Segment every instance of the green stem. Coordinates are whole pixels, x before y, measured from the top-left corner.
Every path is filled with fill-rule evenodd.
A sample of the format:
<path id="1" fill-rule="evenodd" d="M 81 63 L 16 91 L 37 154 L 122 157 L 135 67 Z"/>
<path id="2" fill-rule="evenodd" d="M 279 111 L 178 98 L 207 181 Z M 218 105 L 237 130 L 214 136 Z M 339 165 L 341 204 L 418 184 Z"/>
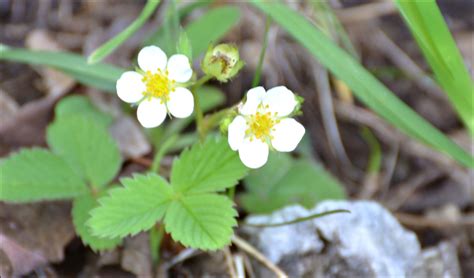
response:
<path id="1" fill-rule="evenodd" d="M 160 224 L 155 224 L 157 225 L 153 226 L 149 233 L 149 237 L 150 249 L 153 265 L 155 265 L 158 263 L 160 255 L 160 250 L 161 244 L 164 234 L 164 226 Z"/>
<path id="2" fill-rule="evenodd" d="M 159 171 L 160 165 L 162 159 L 174 144 L 178 138 L 178 134 L 174 134 L 168 138 L 164 141 L 156 152 L 151 166 L 150 169 L 151 172 L 156 173 Z"/>
<path id="3" fill-rule="evenodd" d="M 293 220 L 278 223 L 264 224 L 250 224 L 246 223 L 245 225 L 247 226 L 263 228 L 266 227 L 278 227 L 283 226 L 290 225 L 306 221 L 316 218 L 322 217 L 328 215 L 338 213 L 350 213 L 350 211 L 349 210 L 339 209 L 340 210 L 335 210 L 314 214 L 304 217 L 297 218 Z"/>
<path id="4" fill-rule="evenodd" d="M 203 141 L 205 137 L 205 135 L 203 132 L 204 129 L 203 124 L 203 112 L 200 105 L 198 93 L 197 95 L 197 89 L 200 87 L 212 78 L 213 77 L 209 75 L 205 75 L 195 82 L 191 89 L 194 99 L 194 108 L 196 116 L 196 122 L 197 128 L 200 138 L 201 141 Z"/>
<path id="5" fill-rule="evenodd" d="M 268 16 L 266 19 L 266 24 L 264 34 L 264 39 L 262 47 L 260 54 L 257 68 L 254 77 L 252 84 L 252 88 L 253 87 L 257 86 L 260 82 L 263 63 L 267 47 L 268 41 L 268 34 L 269 28 L 271 24 L 271 20 Z"/>

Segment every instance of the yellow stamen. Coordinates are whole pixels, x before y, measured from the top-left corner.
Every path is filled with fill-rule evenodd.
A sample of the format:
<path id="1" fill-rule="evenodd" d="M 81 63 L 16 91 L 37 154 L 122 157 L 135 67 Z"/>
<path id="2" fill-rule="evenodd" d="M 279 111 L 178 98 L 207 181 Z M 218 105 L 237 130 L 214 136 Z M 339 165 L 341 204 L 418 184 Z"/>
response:
<path id="1" fill-rule="evenodd" d="M 162 102 L 167 102 L 169 99 L 169 93 L 175 90 L 175 81 L 168 78 L 168 71 L 163 72 L 159 69 L 158 72 L 154 73 L 147 71 L 142 80 L 146 86 L 146 91 L 142 94 L 149 98 L 155 97 L 156 98 L 160 98 Z"/>
<path id="2" fill-rule="evenodd" d="M 248 125 L 249 127 L 246 132 L 247 136 L 253 136 L 263 142 L 267 139 L 272 139 L 271 131 L 274 131 L 274 125 L 279 122 L 270 112 L 256 112 L 256 114 L 250 116 L 248 120 Z M 251 140 L 254 138 L 252 137 L 249 139 Z"/>

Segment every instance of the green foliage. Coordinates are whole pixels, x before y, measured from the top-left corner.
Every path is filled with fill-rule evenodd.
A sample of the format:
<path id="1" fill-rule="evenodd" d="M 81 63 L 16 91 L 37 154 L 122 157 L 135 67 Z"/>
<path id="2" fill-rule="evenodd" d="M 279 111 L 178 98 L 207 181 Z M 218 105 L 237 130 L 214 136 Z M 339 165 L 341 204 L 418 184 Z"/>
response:
<path id="1" fill-rule="evenodd" d="M 312 162 L 308 160 L 293 160 L 290 155 L 282 153 L 274 154 L 272 152 L 266 165 L 260 169 L 253 171 L 245 178 L 244 183 L 248 192 L 241 195 L 241 203 L 246 210 L 253 213 L 268 213 L 288 205 L 297 203 L 309 208 L 313 207 L 319 201 L 330 199 L 345 199 L 345 194 L 343 190 L 343 186 L 323 169 Z"/>
<path id="2" fill-rule="evenodd" d="M 166 53 L 171 54 L 171 51 L 173 51 L 174 44 L 168 46 L 168 42 L 165 40 L 169 39 L 169 35 L 165 33 L 170 31 L 168 29 L 171 24 L 175 25 L 176 17 L 178 20 L 178 24 L 179 26 L 179 21 L 188 15 L 193 11 L 200 8 L 208 6 L 213 0 L 204 0 L 200 1 L 183 3 L 181 3 L 185 5 L 180 5 L 180 8 L 176 9 L 175 5 L 169 5 L 168 10 L 168 14 L 165 17 L 162 24 L 142 43 L 142 46 L 155 45 L 160 45 L 165 52 Z M 169 14 L 173 9 L 174 13 L 172 16 Z"/>
<path id="3" fill-rule="evenodd" d="M 463 165 L 469 167 L 474 167 L 474 158 L 416 113 L 398 98 L 350 55 L 341 49 L 300 14 L 280 3 L 269 3 L 253 0 L 252 4 L 271 17 L 291 35 L 336 76 L 347 84 L 361 101 L 396 127 L 408 135 L 436 149 L 449 155 Z"/>
<path id="4" fill-rule="evenodd" d="M 176 191 L 189 194 L 194 193 L 203 193 L 215 191 L 221 191 L 236 184 L 238 180 L 245 176 L 247 172 L 247 168 L 242 164 L 238 156 L 229 148 L 228 143 L 224 140 L 216 140 L 211 138 L 202 144 L 195 144 L 191 149 L 183 151 L 180 157 L 174 161 L 171 174 L 171 182 Z"/>
<path id="5" fill-rule="evenodd" d="M 232 201 L 224 196 L 218 195 L 214 192 L 231 186 L 246 174 L 246 169 L 241 163 L 236 153 L 231 151 L 226 144 L 225 140 L 218 140 L 211 138 L 202 144 L 198 143 L 189 150 L 185 151 L 173 165 L 171 182 L 171 186 L 162 178 L 156 174 L 140 175 L 135 175 L 133 179 L 122 179 L 124 187 L 111 190 L 109 196 L 99 199 L 100 206 L 92 211 L 89 224 L 94 234 L 103 237 L 122 237 L 149 229 L 158 221 L 163 220 L 166 231 L 170 233 L 174 239 L 180 241 L 183 245 L 195 248 L 214 250 L 220 248 L 229 243 L 232 233 L 232 227 L 236 225 L 235 217 L 237 213 L 232 206 Z"/>
<path id="6" fill-rule="evenodd" d="M 90 120 L 106 126 L 110 125 L 114 119 L 109 115 L 104 113 L 97 110 L 89 100 L 87 97 L 78 95 L 72 95 L 64 98 L 56 104 L 55 109 L 55 113 L 56 117 L 61 118 L 80 115 L 84 117 L 89 117 Z"/>
<path id="7" fill-rule="evenodd" d="M 225 196 L 213 194 L 192 194 L 178 199 L 171 203 L 167 211 L 165 218 L 165 230 L 172 235 L 173 240 L 180 241 L 184 246 L 198 247 L 201 249 L 206 249 L 213 250 L 221 248 L 230 242 L 233 231 L 233 227 L 237 225 L 235 218 L 237 213 L 233 207 L 233 203 Z"/>
<path id="8" fill-rule="evenodd" d="M 448 97 L 455 108 L 470 131 L 474 136 L 474 103 L 472 100 L 474 89 L 474 85 L 471 79 L 458 49 L 438 7 L 435 0 L 417 1 L 405 1 L 397 0 L 396 2 L 400 11 L 411 30 L 418 44 L 436 76 L 437 81 L 446 92 Z"/>
<path id="9" fill-rule="evenodd" d="M 72 116 L 71 117 L 61 118 L 57 120 L 47 128 L 47 141 L 52 150 L 59 155 L 65 160 L 85 179 L 94 187 L 103 187 L 114 178 L 118 171 L 121 164 L 120 154 L 117 146 L 115 142 L 104 127 L 99 124 L 93 122 L 86 117 Z"/>
<path id="10" fill-rule="evenodd" d="M 88 64 L 85 58 L 79 55 L 67 52 L 33 51 L 20 48 L 13 48 L 5 47 L 5 49 L 0 52 L 0 60 L 4 60 L 30 64 L 35 65 L 40 65 L 49 66 L 64 72 L 83 84 L 87 85 L 111 92 L 116 92 L 115 84 L 124 70 L 111 65 L 98 63 L 93 65 Z"/>
<path id="11" fill-rule="evenodd" d="M 221 7 L 212 9 L 203 15 L 203 16 L 187 25 L 185 29 L 194 51 L 194 57 L 197 57 L 207 49 L 209 44 L 213 42 L 216 42 L 228 32 L 235 25 L 236 25 L 240 18 L 240 12 L 239 8 L 227 6 L 228 7 Z"/>
<path id="12" fill-rule="evenodd" d="M 177 53 L 183 54 L 186 56 L 192 61 L 193 56 L 192 55 L 192 46 L 187 35 L 185 31 L 181 30 L 179 39 L 177 45 Z"/>
<path id="13" fill-rule="evenodd" d="M 150 229 L 157 221 L 163 217 L 173 197 L 173 193 L 172 189 L 164 179 L 154 173 L 147 175 L 135 175 L 134 178 L 127 178 L 120 180 L 124 187 L 116 188 L 109 190 L 109 196 L 98 199 L 101 206 L 91 211 L 91 217 L 89 224 L 96 235 L 110 238 L 123 237 L 129 234 L 133 235 L 145 230 Z"/>
<path id="14" fill-rule="evenodd" d="M 90 211 L 98 206 L 98 203 L 95 197 L 90 194 L 86 194 L 77 198 L 73 201 L 72 216 L 73 221 L 75 229 L 77 233 L 85 244 L 91 247 L 94 251 L 112 249 L 120 244 L 123 241 L 119 238 L 107 239 L 109 238 L 102 238 L 92 235 L 90 228 L 86 224 L 90 216 Z"/>
<path id="15" fill-rule="evenodd" d="M 0 200 L 12 202 L 27 202 L 48 200 L 72 198 L 87 192 L 87 186 L 74 172 L 69 165 L 56 155 L 46 150 L 36 149 L 25 149 L 11 156 L 0 164 Z"/>
<path id="16" fill-rule="evenodd" d="M 88 59 L 88 63 L 94 64 L 102 60 L 122 44 L 138 30 L 146 21 L 153 13 L 160 2 L 159 0 L 148 0 L 140 15 L 124 30 L 101 46 L 97 49 L 90 55 Z"/>

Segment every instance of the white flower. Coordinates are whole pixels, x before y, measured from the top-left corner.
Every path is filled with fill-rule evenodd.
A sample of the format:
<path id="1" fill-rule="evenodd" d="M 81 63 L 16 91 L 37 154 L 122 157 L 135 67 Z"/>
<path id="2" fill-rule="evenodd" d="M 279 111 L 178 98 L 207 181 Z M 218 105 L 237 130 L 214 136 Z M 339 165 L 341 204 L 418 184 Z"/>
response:
<path id="1" fill-rule="evenodd" d="M 122 74 L 116 84 L 117 93 L 120 99 L 128 103 L 134 103 L 141 101 L 138 106 L 137 113 L 137 117 L 140 123 L 146 128 L 151 128 L 159 126 L 164 120 L 168 112 L 176 118 L 185 118 L 192 114 L 194 107 L 194 99 L 192 93 L 181 84 L 189 81 L 193 73 L 189 60 L 185 55 L 179 54 L 173 55 L 168 60 L 166 55 L 159 47 L 153 46 L 146 46 L 138 53 L 138 64 L 143 73 L 132 71 L 128 71 Z"/>
<path id="2" fill-rule="evenodd" d="M 305 132 L 305 128 L 295 120 L 287 117 L 296 109 L 297 101 L 294 94 L 284 86 L 280 86 L 271 89 L 266 92 L 263 87 L 257 87 L 248 91 L 246 101 L 239 109 L 239 115 L 234 118 L 228 128 L 228 141 L 230 146 L 233 150 L 238 151 L 241 161 L 249 168 L 258 168 L 264 165 L 268 159 L 269 149 L 272 148 L 281 152 L 288 152 L 293 151 L 301 140 Z"/>

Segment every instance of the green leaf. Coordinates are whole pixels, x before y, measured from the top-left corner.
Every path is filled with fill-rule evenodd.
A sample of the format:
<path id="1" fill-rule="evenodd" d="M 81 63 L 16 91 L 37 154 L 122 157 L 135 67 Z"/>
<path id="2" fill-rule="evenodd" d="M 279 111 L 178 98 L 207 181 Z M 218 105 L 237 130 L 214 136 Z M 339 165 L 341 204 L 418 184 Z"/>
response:
<path id="1" fill-rule="evenodd" d="M 171 234 L 172 238 L 186 246 L 206 250 L 214 250 L 219 249 L 230 243 L 231 237 L 233 233 L 233 227 L 237 225 L 236 217 L 238 212 L 232 207 L 233 203 L 225 196 L 213 194 L 197 194 L 185 196 L 172 202 L 169 207 L 165 217 L 165 228 L 167 232 Z"/>
<path id="2" fill-rule="evenodd" d="M 86 117 L 73 116 L 59 119 L 58 119 L 47 128 L 47 141 L 52 150 L 68 162 L 77 172 L 80 175 L 95 187 L 101 187 L 106 185 L 116 176 L 121 164 L 120 154 L 116 143 L 108 133 L 106 127 L 92 121 Z"/>
<path id="3" fill-rule="evenodd" d="M 265 13 L 269 15 L 313 55 L 318 61 L 329 69 L 338 78 L 346 83 L 361 101 L 396 127 L 408 135 L 426 144 L 439 151 L 447 154 L 465 166 L 474 167 L 474 158 L 425 120 L 399 99 L 351 56 L 341 49 L 300 14 L 280 3 L 269 3 L 253 0 L 251 3 Z"/>
<path id="4" fill-rule="evenodd" d="M 72 215 L 73 223 L 76 231 L 82 240 L 84 244 L 89 246 L 95 251 L 112 249 L 121 244 L 122 241 L 121 238 L 115 238 L 111 239 L 98 237 L 93 235 L 89 226 L 86 225 L 86 223 L 90 217 L 90 211 L 94 209 L 99 205 L 95 197 L 90 194 L 86 194 L 77 198 L 73 200 Z"/>
<path id="5" fill-rule="evenodd" d="M 105 197 L 99 199 L 100 206 L 91 212 L 91 218 L 88 223 L 95 235 L 102 237 L 114 238 L 137 234 L 141 231 L 150 229 L 153 225 L 163 217 L 173 197 L 173 193 L 172 189 L 164 179 L 154 173 L 147 175 L 136 175 L 132 178 L 127 178 L 120 180 L 124 187 L 117 188 L 109 190 L 109 196 Z"/>
<path id="6" fill-rule="evenodd" d="M 171 183 L 176 191 L 188 194 L 221 191 L 236 184 L 242 178 L 247 174 L 247 169 L 241 162 L 236 152 L 232 151 L 228 145 L 227 141 L 223 139 L 210 138 L 203 143 L 196 143 L 193 147 L 182 152 L 179 158 L 174 161 L 171 173 Z"/>
<path id="7" fill-rule="evenodd" d="M 24 149 L 19 152 L 12 155 L 0 163 L 0 200 L 12 202 L 26 202 L 72 198 L 88 192 L 86 184 L 78 177 L 66 162 L 56 155 L 46 150 L 34 148 L 35 149 Z"/>
<path id="8" fill-rule="evenodd" d="M 344 199 L 345 195 L 342 185 L 323 169 L 312 162 L 308 160 L 294 160 L 288 154 L 280 153 L 272 153 L 266 165 L 260 169 L 253 171 L 244 179 L 244 183 L 248 192 L 241 195 L 241 201 L 244 208 L 248 211 L 254 213 L 268 213 L 290 204 L 301 204 L 307 208 L 311 208 L 318 202 L 329 199 Z"/>
<path id="9" fill-rule="evenodd" d="M 210 43 L 216 42 L 221 38 L 235 25 L 236 25 L 240 18 L 240 10 L 235 7 L 226 6 L 212 9 L 196 20 L 188 24 L 185 29 L 193 48 L 193 54 L 195 58 L 207 49 Z"/>
<path id="10" fill-rule="evenodd" d="M 153 13 L 160 2 L 159 0 L 148 0 L 147 3 L 138 17 L 124 30 L 113 38 L 108 41 L 97 49 L 90 55 L 88 59 L 88 63 L 94 64 L 102 60 L 135 33 L 148 19 Z"/>
<path id="11" fill-rule="evenodd" d="M 180 35 L 177 46 L 177 52 L 186 56 L 192 61 L 192 46 L 186 33 L 184 30 L 181 30 Z"/>
<path id="12" fill-rule="evenodd" d="M 111 124 L 113 120 L 111 116 L 100 111 L 95 107 L 93 105 L 87 97 L 78 95 L 74 95 L 63 98 L 55 107 L 55 113 L 56 117 L 61 118 L 72 116 L 77 116 L 90 117 L 90 120 L 101 124 L 107 126 Z"/>
<path id="13" fill-rule="evenodd" d="M 435 0 L 417 1 L 405 1 L 397 0 L 396 2 L 400 11 L 411 30 L 418 44 L 436 76 L 437 81 L 445 91 L 449 99 L 474 137 L 474 103 L 472 100 L 474 90 L 474 86 L 461 55 L 437 5 Z"/>
<path id="14" fill-rule="evenodd" d="M 87 85 L 111 92 L 116 92 L 115 84 L 124 70 L 114 66 L 106 64 L 99 64 L 89 65 L 84 57 L 73 53 L 65 52 L 35 51 L 19 48 L 11 48 L 7 47 L 6 50 L 0 51 L 0 60 L 4 60 L 29 64 L 34 65 L 40 65 L 49 66 L 64 72 L 80 82 Z"/>

